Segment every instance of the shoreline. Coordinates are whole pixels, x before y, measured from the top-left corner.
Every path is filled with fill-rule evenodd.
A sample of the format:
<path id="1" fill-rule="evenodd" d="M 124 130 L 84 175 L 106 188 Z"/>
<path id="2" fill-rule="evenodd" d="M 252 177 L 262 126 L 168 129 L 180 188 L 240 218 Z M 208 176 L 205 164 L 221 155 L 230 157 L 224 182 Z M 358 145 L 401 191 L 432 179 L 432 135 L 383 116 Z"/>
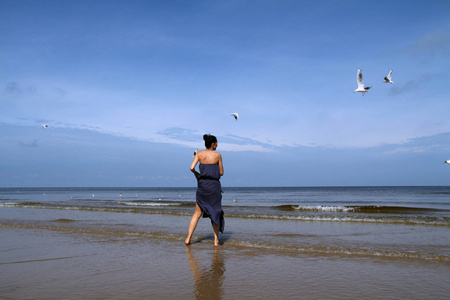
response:
<path id="1" fill-rule="evenodd" d="M 445 299 L 450 292 L 448 276 L 450 271 L 448 263 L 426 262 L 407 259 L 397 260 L 335 256 L 312 255 L 232 246 L 227 241 L 215 248 L 209 238 L 185 247 L 183 240 L 154 238 L 139 236 L 110 236 L 85 232 L 64 232 L 54 230 L 17 228 L 2 226 L 0 230 L 0 237 L 3 242 L 0 247 L 2 276 L 0 287 L 0 297 L 8 299 L 81 299 L 133 299 L 137 298 L 206 299 L 213 297 L 220 299 L 253 298 L 277 299 L 360 298 L 380 299 L 391 298 L 422 298 Z"/>

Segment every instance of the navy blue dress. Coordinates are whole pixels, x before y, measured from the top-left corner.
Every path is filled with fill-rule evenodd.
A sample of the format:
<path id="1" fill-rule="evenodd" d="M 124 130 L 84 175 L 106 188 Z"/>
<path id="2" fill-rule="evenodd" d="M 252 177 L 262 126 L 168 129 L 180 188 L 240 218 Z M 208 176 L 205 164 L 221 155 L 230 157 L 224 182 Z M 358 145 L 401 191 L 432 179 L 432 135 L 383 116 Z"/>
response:
<path id="1" fill-rule="evenodd" d="M 216 224 L 220 224 L 220 232 L 223 233 L 225 224 L 224 219 L 224 214 L 222 210 L 221 204 L 222 194 L 220 180 L 220 170 L 218 164 L 200 164 L 199 168 L 200 170 L 200 175 L 198 181 L 198 186 L 196 194 L 196 202 L 199 206 L 203 213 L 203 217 L 209 217 L 212 223 Z"/>

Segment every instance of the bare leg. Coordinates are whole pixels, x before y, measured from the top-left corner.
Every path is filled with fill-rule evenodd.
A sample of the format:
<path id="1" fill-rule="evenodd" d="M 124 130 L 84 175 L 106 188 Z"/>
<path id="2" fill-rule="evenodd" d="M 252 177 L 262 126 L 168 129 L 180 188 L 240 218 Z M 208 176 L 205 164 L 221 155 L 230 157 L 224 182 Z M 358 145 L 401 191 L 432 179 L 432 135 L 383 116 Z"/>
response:
<path id="1" fill-rule="evenodd" d="M 214 236 L 214 246 L 216 246 L 216 248 L 219 244 L 219 234 L 220 224 L 214 224 L 213 222 L 212 228 L 213 226 Z"/>
<path id="2" fill-rule="evenodd" d="M 193 215 L 190 222 L 189 229 L 187 237 L 185 241 L 185 244 L 188 245 L 190 244 L 192 235 L 194 232 L 198 223 L 198 221 L 202 215 L 202 212 L 200 207 L 196 203 L 196 207 Z"/>

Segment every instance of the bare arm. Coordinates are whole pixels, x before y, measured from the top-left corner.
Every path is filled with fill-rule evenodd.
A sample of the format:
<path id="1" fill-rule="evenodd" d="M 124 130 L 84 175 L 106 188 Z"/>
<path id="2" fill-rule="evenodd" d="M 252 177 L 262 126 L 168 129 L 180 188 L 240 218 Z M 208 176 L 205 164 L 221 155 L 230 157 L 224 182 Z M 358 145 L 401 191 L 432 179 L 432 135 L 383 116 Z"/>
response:
<path id="1" fill-rule="evenodd" d="M 220 172 L 220 175 L 223 176 L 224 172 L 223 164 L 222 161 L 222 157 L 220 153 L 219 154 L 219 159 L 218 163 Z"/>
<path id="2" fill-rule="evenodd" d="M 199 160 L 198 158 L 198 154 L 195 154 L 194 159 L 190 167 L 191 172 L 194 173 L 195 176 L 197 180 L 200 175 L 200 173 L 198 173 L 195 169 L 196 166 Z"/>

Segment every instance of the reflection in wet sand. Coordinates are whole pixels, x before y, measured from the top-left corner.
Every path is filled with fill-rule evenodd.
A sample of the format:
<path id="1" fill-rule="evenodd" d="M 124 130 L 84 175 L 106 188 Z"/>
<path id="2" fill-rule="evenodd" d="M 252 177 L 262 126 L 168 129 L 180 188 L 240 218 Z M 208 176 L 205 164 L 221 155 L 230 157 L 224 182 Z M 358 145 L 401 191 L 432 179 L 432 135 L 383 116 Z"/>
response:
<path id="1" fill-rule="evenodd" d="M 215 247 L 211 262 L 208 266 L 196 259 L 193 248 L 189 246 L 186 248 L 188 260 L 194 279 L 196 292 L 195 293 L 196 299 L 222 299 L 223 295 L 223 285 L 225 269 L 224 257 L 220 250 Z"/>

